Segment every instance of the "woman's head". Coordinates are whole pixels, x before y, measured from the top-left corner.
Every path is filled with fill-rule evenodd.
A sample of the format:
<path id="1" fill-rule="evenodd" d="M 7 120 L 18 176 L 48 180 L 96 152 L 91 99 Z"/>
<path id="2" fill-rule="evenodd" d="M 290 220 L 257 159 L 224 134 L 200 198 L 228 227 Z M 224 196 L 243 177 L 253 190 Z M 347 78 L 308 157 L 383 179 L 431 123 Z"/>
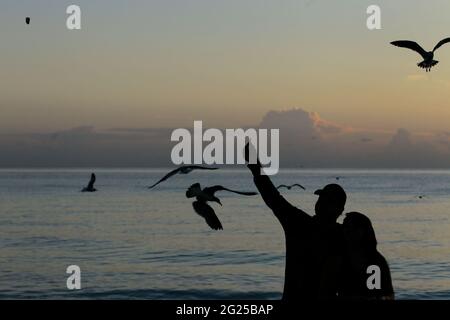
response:
<path id="1" fill-rule="evenodd" d="M 358 212 L 351 212 L 346 214 L 346 216 L 344 219 L 343 224 L 346 236 L 352 246 L 357 246 L 364 250 L 376 250 L 377 242 L 374 230 L 371 222 L 369 218 L 363 214 Z"/>

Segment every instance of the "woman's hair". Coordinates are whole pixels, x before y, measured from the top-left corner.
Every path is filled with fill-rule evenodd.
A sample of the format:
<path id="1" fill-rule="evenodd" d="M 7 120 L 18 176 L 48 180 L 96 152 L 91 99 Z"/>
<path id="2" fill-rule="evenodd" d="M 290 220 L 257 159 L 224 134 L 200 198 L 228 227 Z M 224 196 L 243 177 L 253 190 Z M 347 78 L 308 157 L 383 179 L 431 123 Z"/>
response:
<path id="1" fill-rule="evenodd" d="M 362 231 L 361 236 L 361 246 L 363 246 L 365 250 L 372 250 L 370 251 L 376 250 L 377 242 L 375 232 L 371 222 L 369 218 L 363 214 L 358 212 L 347 212 L 343 224 L 351 229 L 357 229 Z"/>

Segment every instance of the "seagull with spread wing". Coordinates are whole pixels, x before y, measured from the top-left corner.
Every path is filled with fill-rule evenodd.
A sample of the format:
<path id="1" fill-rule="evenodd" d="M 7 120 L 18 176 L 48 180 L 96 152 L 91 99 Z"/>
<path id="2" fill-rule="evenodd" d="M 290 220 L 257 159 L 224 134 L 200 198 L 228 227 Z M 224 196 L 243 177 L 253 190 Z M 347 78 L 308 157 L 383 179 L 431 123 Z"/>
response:
<path id="1" fill-rule="evenodd" d="M 187 174 L 193 171 L 194 170 L 216 170 L 219 168 L 212 168 L 193 165 L 189 166 L 182 166 L 176 169 L 171 171 L 162 178 L 157 182 L 148 188 L 151 189 L 160 183 L 177 174 Z"/>
<path id="2" fill-rule="evenodd" d="M 206 203 L 209 202 L 214 202 L 218 203 L 222 206 L 220 199 L 215 196 L 215 193 L 219 191 L 226 191 L 242 195 L 249 196 L 253 196 L 258 194 L 255 192 L 244 192 L 232 190 L 219 185 L 214 186 L 210 187 L 206 187 L 202 189 L 200 183 L 196 183 L 191 185 L 186 192 L 186 198 L 196 198 L 196 201 L 193 202 L 193 207 L 196 213 L 203 217 L 208 225 L 210 227 L 215 230 L 221 230 L 223 229 L 222 225 L 215 212 L 213 208 Z"/>
<path id="3" fill-rule="evenodd" d="M 425 69 L 428 73 L 432 67 L 436 65 L 439 61 L 434 60 L 434 52 L 443 45 L 450 42 L 450 37 L 442 40 L 436 45 L 432 51 L 428 52 L 423 49 L 419 44 L 413 41 L 403 40 L 395 41 L 391 42 L 391 44 L 398 47 L 407 48 L 412 50 L 420 54 L 424 60 L 416 65 L 419 67 Z"/>
<path id="4" fill-rule="evenodd" d="M 96 180 L 96 175 L 93 173 L 92 172 L 90 180 L 87 186 L 82 189 L 82 192 L 94 192 L 98 190 L 94 188 L 94 184 Z"/>
<path id="5" fill-rule="evenodd" d="M 304 190 L 307 190 L 303 186 L 297 183 L 296 184 L 290 185 L 285 185 L 283 184 L 278 186 L 277 189 L 285 188 L 289 190 L 290 190 L 294 187 L 298 187 Z"/>

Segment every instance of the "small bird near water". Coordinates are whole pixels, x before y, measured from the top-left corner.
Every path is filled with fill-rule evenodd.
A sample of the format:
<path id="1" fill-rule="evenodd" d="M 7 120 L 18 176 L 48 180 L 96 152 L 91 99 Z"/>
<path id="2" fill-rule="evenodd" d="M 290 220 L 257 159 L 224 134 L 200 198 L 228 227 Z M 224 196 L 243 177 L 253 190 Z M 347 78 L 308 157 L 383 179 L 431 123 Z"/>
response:
<path id="1" fill-rule="evenodd" d="M 422 48 L 419 44 L 413 41 L 406 40 L 402 40 L 396 41 L 391 42 L 392 45 L 399 47 L 410 49 L 420 54 L 424 60 L 416 65 L 421 68 L 424 69 L 428 72 L 430 71 L 432 67 L 433 67 L 439 63 L 439 61 L 434 60 L 434 52 L 443 45 L 450 42 L 450 37 L 442 40 L 435 46 L 433 50 L 428 52 Z"/>
<path id="2" fill-rule="evenodd" d="M 96 180 L 96 176 L 93 172 L 91 175 L 91 178 L 87 186 L 82 189 L 82 192 L 94 192 L 98 190 L 94 188 L 94 184 Z"/>

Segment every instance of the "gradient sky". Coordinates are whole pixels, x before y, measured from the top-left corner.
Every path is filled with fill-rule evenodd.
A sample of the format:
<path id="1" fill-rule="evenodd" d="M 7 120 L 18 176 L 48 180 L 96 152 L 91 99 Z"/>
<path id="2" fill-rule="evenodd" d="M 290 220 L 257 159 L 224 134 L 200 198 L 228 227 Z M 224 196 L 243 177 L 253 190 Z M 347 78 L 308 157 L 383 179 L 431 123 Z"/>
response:
<path id="1" fill-rule="evenodd" d="M 414 39 L 430 50 L 438 40 L 450 36 L 450 2 L 446 0 L 349 1 L 295 0 L 266 1 L 262 0 L 189 0 L 115 1 L 10 0 L 0 2 L 1 75 L 0 80 L 0 133 L 50 132 L 88 125 L 101 129 L 119 127 L 134 128 L 192 126 L 194 119 L 204 120 L 207 125 L 231 128 L 258 123 L 267 111 L 297 107 L 316 112 L 337 123 L 365 130 L 385 130 L 395 132 L 400 126 L 416 132 L 450 131 L 450 46 L 441 48 L 436 55 L 440 63 L 429 75 L 414 65 L 421 59 L 416 53 L 390 46 L 388 42 L 398 39 Z M 66 6 L 77 3 L 82 9 L 82 31 L 70 31 L 65 28 Z M 366 27 L 366 7 L 376 3 L 382 7 L 382 31 L 369 31 Z M 31 25 L 27 26 L 24 21 L 25 16 L 31 16 Z"/>

